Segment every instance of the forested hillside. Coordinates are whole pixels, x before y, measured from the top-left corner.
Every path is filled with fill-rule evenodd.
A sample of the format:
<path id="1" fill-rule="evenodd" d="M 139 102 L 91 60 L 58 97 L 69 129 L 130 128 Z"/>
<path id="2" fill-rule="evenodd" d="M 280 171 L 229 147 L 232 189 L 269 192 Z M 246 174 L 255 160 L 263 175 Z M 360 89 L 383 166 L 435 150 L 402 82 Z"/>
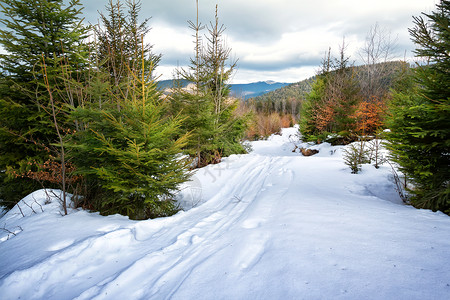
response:
<path id="1" fill-rule="evenodd" d="M 290 84 L 286 86 L 257 97 L 251 98 L 244 102 L 244 106 L 253 112 L 255 116 L 247 134 L 248 138 L 255 138 L 272 134 L 279 131 L 281 127 L 291 126 L 295 123 L 300 122 L 303 103 L 310 97 L 314 87 L 323 75 L 319 73 L 319 76 L 315 76 L 299 82 Z M 352 83 L 336 82 L 336 86 L 342 85 L 343 89 L 345 84 L 353 89 L 354 96 L 363 99 L 364 90 L 369 88 L 373 89 L 377 98 L 387 94 L 404 75 L 409 72 L 409 66 L 400 61 L 388 61 L 386 62 L 378 62 L 372 65 L 350 66 L 346 66 L 346 72 L 352 76 Z M 328 72 L 329 76 L 340 78 L 339 71 L 331 69 Z M 311 126 L 315 130 L 322 125 L 318 123 Z M 349 110 L 344 113 L 350 116 L 354 112 Z M 308 109 L 304 106 L 303 110 L 306 114 L 307 119 Z M 323 113 L 328 117 L 332 116 L 329 111 Z M 351 109 L 355 108 L 355 103 L 349 104 Z M 333 95 L 335 99 L 343 96 Z M 367 82 L 371 81 L 371 86 L 369 87 Z M 317 113 L 320 116 L 319 110 Z"/>
<path id="2" fill-rule="evenodd" d="M 275 90 L 256 97 L 252 97 L 248 100 L 258 111 L 271 112 L 287 113 L 289 105 L 293 100 L 300 102 L 305 99 L 307 94 L 311 92 L 312 86 L 316 78 L 316 76 L 279 88 Z M 392 62 L 388 62 L 380 63 L 379 70 L 380 68 L 382 76 L 381 80 L 382 84 L 387 90 L 392 87 L 396 77 L 404 66 L 401 61 L 394 61 Z M 352 68 L 355 75 L 362 80 L 364 78 L 366 70 L 366 66 L 357 66 Z"/>
<path id="3" fill-rule="evenodd" d="M 294 118 L 298 118 L 301 101 L 305 98 L 306 94 L 311 90 L 311 85 L 314 79 L 314 77 L 294 83 L 293 83 L 257 97 L 250 98 L 248 101 L 249 105 L 253 106 L 258 112 L 270 113 L 275 112 L 282 114 L 292 114 Z"/>

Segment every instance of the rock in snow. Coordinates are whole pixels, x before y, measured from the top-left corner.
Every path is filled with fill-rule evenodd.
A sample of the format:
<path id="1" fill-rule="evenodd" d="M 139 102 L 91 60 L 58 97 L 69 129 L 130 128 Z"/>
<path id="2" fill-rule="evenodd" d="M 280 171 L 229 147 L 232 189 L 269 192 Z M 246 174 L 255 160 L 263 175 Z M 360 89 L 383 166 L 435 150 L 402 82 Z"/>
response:
<path id="1" fill-rule="evenodd" d="M 320 153 L 306 158 L 292 149 L 312 146 L 298 140 L 297 128 L 289 128 L 265 141 L 252 142 L 253 153 L 245 155 L 232 155 L 220 163 L 197 170 L 192 181 L 184 184 L 178 197 L 185 210 L 171 217 L 144 221 L 132 221 L 120 215 L 105 216 L 71 208 L 69 216 L 62 216 L 57 199 L 39 190 L 18 203 L 22 207 L 34 206 L 22 215 L 17 206 L 0 219 L 0 299 L 384 299 L 450 299 L 450 218 L 442 213 L 416 209 L 402 204 L 396 193 L 388 165 L 378 169 L 366 164 L 359 175 L 352 174 L 342 160 L 342 147 L 333 147 L 326 143 L 312 147 Z"/>

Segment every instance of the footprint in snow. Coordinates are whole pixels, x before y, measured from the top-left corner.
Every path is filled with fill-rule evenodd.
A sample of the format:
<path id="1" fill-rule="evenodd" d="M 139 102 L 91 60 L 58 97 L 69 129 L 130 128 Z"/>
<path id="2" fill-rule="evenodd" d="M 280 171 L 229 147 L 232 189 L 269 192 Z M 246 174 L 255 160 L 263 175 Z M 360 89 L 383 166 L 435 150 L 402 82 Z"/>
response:
<path id="1" fill-rule="evenodd" d="M 251 218 L 253 219 L 248 219 L 244 221 L 243 222 L 241 226 L 243 228 L 247 229 L 251 229 L 259 227 L 265 220 L 260 218 Z"/>
<path id="2" fill-rule="evenodd" d="M 67 247 L 73 244 L 74 241 L 72 240 L 63 240 L 65 241 L 61 241 L 51 246 L 46 250 L 50 251 L 58 251 Z"/>
<path id="3" fill-rule="evenodd" d="M 265 247 L 267 240 L 267 236 L 260 234 L 254 236 L 250 236 L 243 246 L 237 258 L 236 262 L 238 266 L 241 270 L 248 270 L 252 268 L 260 260 L 263 255 L 265 251 Z"/>

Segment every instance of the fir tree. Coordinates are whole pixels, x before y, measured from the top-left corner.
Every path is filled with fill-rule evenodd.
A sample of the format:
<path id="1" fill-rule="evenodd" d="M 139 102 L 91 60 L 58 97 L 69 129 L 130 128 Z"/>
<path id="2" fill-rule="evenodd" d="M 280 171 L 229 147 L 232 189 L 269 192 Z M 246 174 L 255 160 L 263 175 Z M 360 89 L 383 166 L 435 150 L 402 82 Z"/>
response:
<path id="1" fill-rule="evenodd" d="M 97 41 L 94 46 L 96 58 L 99 63 L 99 67 L 109 73 L 112 86 L 119 89 L 130 84 L 133 80 L 133 74 L 138 74 L 143 71 L 147 76 L 156 67 L 160 60 L 161 56 L 152 53 L 152 45 L 148 43 L 144 43 L 144 38 L 150 30 L 148 26 L 148 18 L 141 22 L 139 20 L 139 15 L 141 8 L 141 1 L 127 0 L 124 5 L 120 0 L 109 0 L 106 7 L 107 15 L 100 13 L 100 17 L 101 23 L 94 27 L 94 31 Z M 141 55 L 142 51 L 144 53 L 143 60 Z"/>
<path id="2" fill-rule="evenodd" d="M 318 121 L 319 116 L 315 113 L 318 109 L 320 105 L 321 99 L 323 99 L 325 91 L 325 82 L 326 78 L 319 75 L 312 84 L 311 90 L 308 94 L 307 92 L 305 101 L 303 101 L 301 109 L 300 128 L 301 133 L 307 138 L 314 135 L 320 133 L 316 125 Z"/>
<path id="3" fill-rule="evenodd" d="M 191 137 L 184 152 L 196 159 L 195 167 L 199 167 L 220 161 L 221 157 L 236 153 L 243 153 L 245 150 L 240 142 L 244 135 L 248 116 L 237 116 L 235 112 L 237 105 L 237 100 L 229 97 L 230 88 L 227 84 L 236 66 L 236 62 L 229 62 L 231 49 L 223 44 L 222 37 L 224 30 L 223 25 L 219 25 L 218 13 L 216 8 L 215 21 L 208 26 L 207 47 L 201 47 L 201 40 L 200 31 L 204 28 L 197 19 L 196 23 L 189 22 L 190 27 L 195 33 L 195 57 L 191 59 L 191 64 L 188 70 L 181 70 L 179 74 L 181 78 L 194 84 L 194 89 L 189 91 L 178 87 L 171 96 L 172 110 L 174 114 L 181 113 L 186 119 L 183 126 L 184 130 L 191 133 Z"/>
<path id="4" fill-rule="evenodd" d="M 354 127 L 355 120 L 351 117 L 354 111 L 355 106 L 359 100 L 359 90 L 357 82 L 354 75 L 354 70 L 353 66 L 349 66 L 349 59 L 345 54 L 345 42 L 340 48 L 340 57 L 336 59 L 332 59 L 329 51 L 323 61 L 321 70 L 312 86 L 311 92 L 307 94 L 305 102 L 303 104 L 300 123 L 302 133 L 306 139 L 315 140 L 321 140 L 327 137 L 331 133 L 348 134 Z"/>
<path id="5" fill-rule="evenodd" d="M 146 21 L 138 24 L 139 2 L 128 1 L 129 15 L 124 15 L 120 1 L 114 3 L 110 1 L 107 9 L 109 13 L 108 17 L 102 16 L 105 31 L 95 30 L 99 40 L 95 45 L 95 50 L 91 57 L 90 64 L 90 79 L 85 88 L 85 92 L 89 95 L 88 100 L 83 107 L 77 107 L 71 114 L 72 120 L 80 125 L 80 129 L 65 143 L 70 150 L 70 157 L 77 168 L 77 174 L 82 175 L 84 181 L 80 199 L 82 205 L 99 211 L 103 214 L 120 213 L 134 219 L 143 219 L 173 214 L 176 210 L 173 200 L 173 195 L 179 184 L 188 180 L 187 161 L 180 157 L 188 135 L 179 133 L 182 120 L 179 116 L 169 116 L 167 102 L 161 100 L 162 96 L 158 90 L 152 74 L 159 57 L 151 54 L 151 46 L 144 43 L 145 35 L 148 31 Z"/>
<path id="6" fill-rule="evenodd" d="M 57 140 L 57 136 L 51 115 L 47 113 L 51 110 L 45 78 L 55 94 L 55 99 L 60 107 L 65 100 L 62 95 L 65 89 L 64 77 L 73 76 L 84 68 L 86 50 L 82 42 L 86 32 L 80 20 L 81 7 L 78 0 L 72 0 L 65 6 L 62 0 L 0 0 L 1 11 L 5 17 L 1 21 L 5 28 L 0 30 L 0 43 L 7 53 L 0 55 L 2 70 L 0 80 L 0 142 L 0 200 L 9 207 L 40 185 L 27 178 L 19 178 L 31 166 L 47 160 L 50 155 L 50 144 Z M 41 69 L 45 65 L 47 72 Z"/>
<path id="7" fill-rule="evenodd" d="M 181 114 L 185 119 L 181 127 L 184 133 L 190 132 L 190 138 L 187 142 L 184 152 L 195 160 L 194 165 L 199 168 L 211 162 L 211 153 L 214 153 L 215 146 L 212 141 L 213 131 L 213 113 L 214 109 L 212 95 L 208 92 L 206 87 L 207 77 L 204 66 L 204 62 L 201 57 L 203 49 L 201 45 L 202 38 L 201 32 L 205 27 L 199 22 L 198 13 L 198 0 L 197 2 L 197 15 L 196 22 L 188 21 L 189 27 L 194 33 L 195 43 L 195 57 L 190 59 L 190 64 L 187 70 L 183 69 L 177 70 L 177 78 L 173 93 L 171 93 L 170 98 L 171 111 L 173 115 Z M 181 80 L 194 84 L 193 89 L 181 87 Z"/>
<path id="8" fill-rule="evenodd" d="M 174 213 L 176 209 L 172 200 L 178 185 L 188 179 L 187 164 L 186 160 L 178 157 L 185 145 L 187 136 L 179 136 L 178 132 L 181 122 L 180 118 L 166 117 L 166 105 L 159 100 L 160 93 L 156 91 L 156 83 L 148 78 L 140 79 L 136 77 L 134 85 L 136 90 L 132 91 L 129 98 L 119 97 L 113 101 L 107 101 L 100 110 L 95 105 L 83 108 L 79 107 L 72 114 L 73 118 L 85 124 L 86 128 L 77 132 L 69 144 L 72 158 L 78 168 L 78 173 L 84 177 L 87 192 L 85 196 L 85 204 L 105 214 L 120 213 L 134 219 L 146 219 L 151 217 L 166 216 Z M 121 106 L 119 111 L 115 105 L 110 103 L 117 103 Z M 109 97 L 118 97 L 111 93 Z"/>
<path id="9" fill-rule="evenodd" d="M 403 84 L 402 89 L 398 89 L 394 95 L 391 105 L 391 113 L 389 125 L 391 132 L 388 136 L 390 149 L 394 160 L 399 163 L 401 171 L 413 182 L 411 203 L 418 207 L 444 211 L 450 214 L 450 85 L 450 37 L 449 33 L 450 7 L 450 1 L 441 1 L 436 10 L 430 14 L 423 14 L 427 20 L 422 17 L 414 17 L 415 28 L 409 29 L 412 39 L 418 47 L 415 52 L 418 57 L 423 58 L 430 63 L 426 65 L 419 65 L 415 68 L 413 77 L 415 84 L 407 79 Z"/>

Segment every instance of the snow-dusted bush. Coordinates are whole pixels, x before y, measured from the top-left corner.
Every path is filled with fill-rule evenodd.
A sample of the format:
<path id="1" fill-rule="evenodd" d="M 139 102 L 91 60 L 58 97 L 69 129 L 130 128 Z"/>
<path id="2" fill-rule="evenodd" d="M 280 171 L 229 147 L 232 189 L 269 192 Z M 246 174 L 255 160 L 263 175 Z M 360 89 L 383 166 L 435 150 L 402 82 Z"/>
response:
<path id="1" fill-rule="evenodd" d="M 369 156 L 369 151 L 366 147 L 366 141 L 362 139 L 360 141 L 352 143 L 343 149 L 343 158 L 346 165 L 350 167 L 352 174 L 357 174 L 361 169 L 361 165 L 365 163 L 370 163 Z"/>

